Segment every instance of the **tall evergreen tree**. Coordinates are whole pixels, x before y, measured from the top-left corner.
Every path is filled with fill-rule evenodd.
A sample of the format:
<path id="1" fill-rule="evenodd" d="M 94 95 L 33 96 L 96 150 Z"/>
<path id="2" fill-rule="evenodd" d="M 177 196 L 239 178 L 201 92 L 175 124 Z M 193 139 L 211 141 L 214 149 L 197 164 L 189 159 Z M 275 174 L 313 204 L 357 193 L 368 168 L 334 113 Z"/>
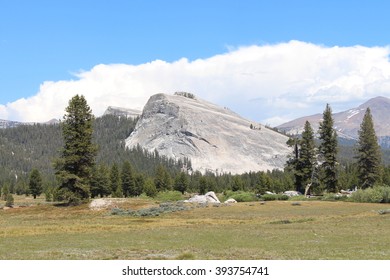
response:
<path id="1" fill-rule="evenodd" d="M 147 178 L 145 181 L 144 186 L 144 190 L 143 190 L 147 196 L 151 197 L 155 197 L 157 193 L 157 190 L 154 184 L 154 182 L 151 178 Z"/>
<path id="2" fill-rule="evenodd" d="M 302 133 L 301 138 L 290 138 L 287 144 L 294 148 L 293 154 L 290 158 L 287 163 L 289 169 L 293 172 L 295 179 L 295 186 L 296 190 L 302 193 L 306 193 L 306 187 L 310 187 L 313 182 L 315 168 L 316 162 L 316 154 L 314 138 L 314 133 L 312 128 L 310 122 L 306 121 L 304 126 L 304 130 Z"/>
<path id="3" fill-rule="evenodd" d="M 42 179 L 40 172 L 36 169 L 33 169 L 30 174 L 29 179 L 29 192 L 33 195 L 34 199 L 41 194 L 43 190 Z"/>
<path id="4" fill-rule="evenodd" d="M 108 195 L 111 194 L 110 184 L 109 171 L 108 167 L 106 165 L 102 164 L 93 168 L 93 173 L 91 181 L 91 195 L 92 197 L 96 197 L 100 195 L 100 197 L 103 197 Z"/>
<path id="5" fill-rule="evenodd" d="M 303 183 L 302 182 L 303 180 L 302 175 L 299 169 L 299 159 L 300 141 L 298 137 L 288 138 L 287 144 L 288 146 L 293 148 L 293 152 L 292 153 L 289 157 L 287 163 L 286 170 L 284 171 L 291 171 L 294 176 L 294 184 L 297 191 L 302 192 L 302 187 Z M 266 190 L 262 188 L 260 193 L 264 193 Z"/>
<path id="6" fill-rule="evenodd" d="M 160 164 L 157 168 L 154 182 L 155 182 L 155 185 L 158 191 L 162 191 L 169 190 L 171 187 L 171 179 L 169 174 L 167 170 L 164 166 Z"/>
<path id="7" fill-rule="evenodd" d="M 122 189 L 123 193 L 125 197 L 134 196 L 135 194 L 135 178 L 133 170 L 131 165 L 129 161 L 124 161 L 122 165 L 121 177 Z"/>
<path id="8" fill-rule="evenodd" d="M 313 179 L 315 175 L 316 155 L 313 129 L 308 121 L 306 121 L 300 142 L 300 146 L 299 157 L 297 167 L 297 171 L 301 177 L 301 185 L 297 190 L 303 193 L 306 192 L 305 187 L 310 185 L 313 183 Z"/>
<path id="9" fill-rule="evenodd" d="M 137 174 L 135 177 L 135 185 L 132 194 L 133 196 L 137 196 L 141 195 L 144 190 L 145 186 L 145 176 L 142 174 Z"/>
<path id="10" fill-rule="evenodd" d="M 183 195 L 186 190 L 187 190 L 189 185 L 189 181 L 187 176 L 184 172 L 179 172 L 175 178 L 174 187 L 174 188 L 176 191 L 180 191 Z"/>
<path id="11" fill-rule="evenodd" d="M 84 96 L 76 95 L 70 100 L 62 124 L 61 122 L 64 145 L 60 159 L 56 163 L 56 174 L 59 181 L 62 194 L 60 198 L 67 201 L 72 204 L 78 203 L 82 200 L 88 199 L 90 195 L 90 183 L 92 168 L 95 163 L 95 158 L 97 151 L 97 147 L 92 141 L 93 125 L 94 117 L 90 108 Z"/>
<path id="12" fill-rule="evenodd" d="M 362 188 L 372 187 L 381 177 L 381 153 L 376 134 L 374 129 L 374 125 L 371 113 L 370 108 L 367 108 L 361 124 L 360 129 L 358 132 L 359 137 L 357 145 L 357 153 L 358 173 L 359 183 Z"/>
<path id="13" fill-rule="evenodd" d="M 322 172 L 322 176 L 321 180 L 324 185 L 325 189 L 330 192 L 337 192 L 337 158 L 336 160 L 338 143 L 337 140 L 337 134 L 333 127 L 334 121 L 332 116 L 332 112 L 331 107 L 327 104 L 323 114 L 323 120 L 320 124 L 319 129 L 319 138 L 321 141 L 319 148 L 319 154 L 321 158 L 322 162 L 321 166 Z"/>
<path id="14" fill-rule="evenodd" d="M 123 193 L 121 185 L 120 174 L 118 166 L 116 163 L 114 163 L 111 168 L 110 175 L 110 186 L 111 192 L 114 197 L 123 197 Z"/>

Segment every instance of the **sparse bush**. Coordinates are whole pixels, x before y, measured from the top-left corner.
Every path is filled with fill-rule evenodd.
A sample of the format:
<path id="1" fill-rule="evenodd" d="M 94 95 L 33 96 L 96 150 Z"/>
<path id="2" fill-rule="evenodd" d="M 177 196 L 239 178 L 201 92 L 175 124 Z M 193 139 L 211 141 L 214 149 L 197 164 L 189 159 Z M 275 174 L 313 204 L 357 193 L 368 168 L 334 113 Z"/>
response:
<path id="1" fill-rule="evenodd" d="M 194 94 L 187 92 L 175 92 L 174 95 L 181 96 L 192 99 L 196 99 Z"/>
<path id="2" fill-rule="evenodd" d="M 293 222 L 289 220 L 276 220 L 278 221 L 273 221 L 269 223 L 271 224 L 290 224 Z"/>
<path id="3" fill-rule="evenodd" d="M 14 204 L 14 198 L 12 194 L 10 193 L 8 193 L 6 198 L 6 202 L 5 206 L 8 207 L 12 207 Z"/>
<path id="4" fill-rule="evenodd" d="M 141 217 L 148 217 L 159 216 L 160 214 L 181 211 L 189 210 L 191 208 L 189 208 L 182 203 L 161 203 L 158 207 L 154 207 L 137 210 L 125 210 L 118 208 L 114 208 L 111 210 L 111 214 L 114 215 L 126 216 Z"/>

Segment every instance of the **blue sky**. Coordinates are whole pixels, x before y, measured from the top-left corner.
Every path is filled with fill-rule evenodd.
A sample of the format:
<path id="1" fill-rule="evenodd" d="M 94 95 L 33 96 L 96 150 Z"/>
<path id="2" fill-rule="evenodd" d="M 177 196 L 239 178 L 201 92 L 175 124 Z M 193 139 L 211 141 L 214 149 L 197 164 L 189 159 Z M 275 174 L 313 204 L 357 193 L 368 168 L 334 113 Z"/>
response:
<path id="1" fill-rule="evenodd" d="M 46 82 L 73 81 L 80 79 L 79 73 L 91 71 L 97 65 L 121 64 L 139 66 L 158 60 L 170 63 L 186 58 L 189 63 L 198 60 L 207 60 L 236 51 L 243 47 L 276 45 L 293 40 L 325 48 L 362 46 L 369 48 L 377 46 L 385 48 L 390 44 L 388 35 L 390 2 L 377 0 L 363 1 L 344 1 L 340 0 L 314 1 L 258 1 L 246 0 L 236 1 L 220 0 L 206 1 L 200 0 L 190 1 L 169 0 L 163 1 L 127 0 L 94 1 L 88 0 L 44 1 L 0 0 L 0 102 L 6 111 L 1 117 L 21 119 L 21 113 L 14 113 L 22 108 L 7 105 L 23 98 L 28 99 L 42 92 L 41 86 Z M 271 117 L 271 112 L 265 114 L 245 113 L 245 104 L 233 109 L 246 116 L 263 121 Z M 234 97 L 226 101 L 209 96 L 200 90 L 200 95 L 206 99 L 222 104 L 235 105 Z M 364 99 L 365 95 L 360 94 L 357 99 Z M 180 83 L 178 90 L 185 90 Z M 334 104 L 342 108 L 343 104 Z"/>

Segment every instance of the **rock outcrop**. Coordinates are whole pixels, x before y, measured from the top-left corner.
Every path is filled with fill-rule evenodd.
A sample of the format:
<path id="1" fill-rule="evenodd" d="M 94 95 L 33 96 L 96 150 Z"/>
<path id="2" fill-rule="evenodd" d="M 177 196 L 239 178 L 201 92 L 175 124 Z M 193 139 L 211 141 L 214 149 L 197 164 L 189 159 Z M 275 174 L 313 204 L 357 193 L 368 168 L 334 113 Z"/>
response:
<path id="1" fill-rule="evenodd" d="M 211 191 L 203 195 L 196 195 L 187 200 L 186 200 L 183 202 L 190 203 L 221 203 L 215 193 Z"/>
<path id="2" fill-rule="evenodd" d="M 129 118 L 136 118 L 140 116 L 142 112 L 140 110 L 134 109 L 125 108 L 119 107 L 109 106 L 106 110 L 103 115 L 112 115 L 124 117 Z"/>
<path id="3" fill-rule="evenodd" d="M 151 151 L 157 150 L 159 154 L 177 159 L 186 157 L 191 159 L 193 170 L 210 171 L 217 173 L 229 172 L 234 173 L 242 173 L 252 171 L 279 169 L 283 168 L 290 150 L 286 144 L 287 137 L 263 126 L 245 119 L 230 110 L 196 98 L 192 96 L 158 94 L 151 97 L 147 103 L 133 133 L 126 139 L 126 147 L 131 148 L 139 145 L 145 149 Z"/>

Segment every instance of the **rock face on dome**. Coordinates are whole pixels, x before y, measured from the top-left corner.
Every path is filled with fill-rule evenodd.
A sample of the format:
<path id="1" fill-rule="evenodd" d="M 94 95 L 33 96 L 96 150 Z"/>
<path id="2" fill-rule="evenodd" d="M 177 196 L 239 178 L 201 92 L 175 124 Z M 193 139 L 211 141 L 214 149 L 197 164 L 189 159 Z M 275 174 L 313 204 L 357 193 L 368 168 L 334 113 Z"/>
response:
<path id="1" fill-rule="evenodd" d="M 142 112 L 136 109 L 132 109 L 119 107 L 109 106 L 106 110 L 103 115 L 112 115 L 124 117 L 129 118 L 136 118 L 140 116 Z"/>
<path id="2" fill-rule="evenodd" d="M 159 154 L 177 159 L 186 157 L 191 159 L 193 169 L 203 172 L 210 171 L 217 173 L 231 172 L 235 174 L 253 171 L 279 169 L 283 168 L 290 150 L 286 144 L 287 137 L 241 117 L 227 108 L 223 108 L 203 100 L 198 99 L 192 95 L 176 95 L 156 94 L 150 98 L 146 105 L 133 133 L 126 140 L 126 147 L 131 148 L 138 145 L 149 151 L 157 150 Z"/>

